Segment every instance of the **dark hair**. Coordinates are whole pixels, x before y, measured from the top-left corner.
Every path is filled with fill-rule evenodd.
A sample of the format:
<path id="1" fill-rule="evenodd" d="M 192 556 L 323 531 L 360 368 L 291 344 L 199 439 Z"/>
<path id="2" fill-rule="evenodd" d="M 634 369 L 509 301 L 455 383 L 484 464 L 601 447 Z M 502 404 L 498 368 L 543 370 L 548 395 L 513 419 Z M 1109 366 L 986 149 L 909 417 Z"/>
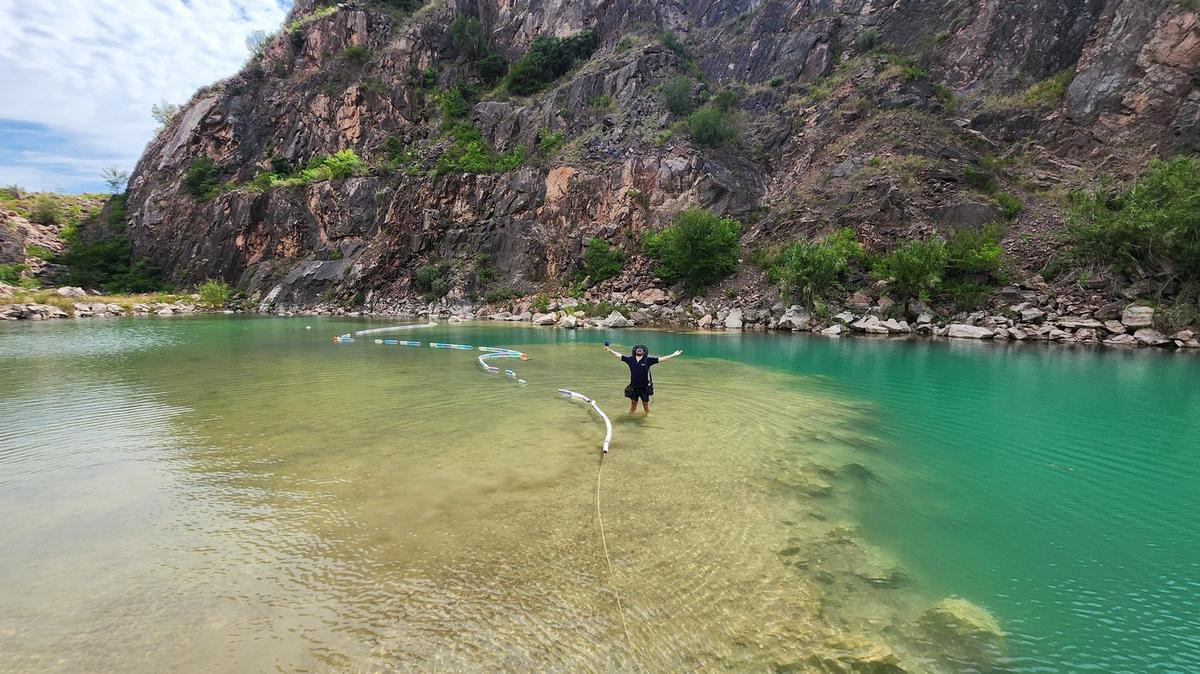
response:
<path id="1" fill-rule="evenodd" d="M 643 355 L 648 356 L 649 354 L 648 347 L 644 345 L 639 344 L 634 346 L 632 353 L 635 357 L 640 349 L 643 353 Z"/>

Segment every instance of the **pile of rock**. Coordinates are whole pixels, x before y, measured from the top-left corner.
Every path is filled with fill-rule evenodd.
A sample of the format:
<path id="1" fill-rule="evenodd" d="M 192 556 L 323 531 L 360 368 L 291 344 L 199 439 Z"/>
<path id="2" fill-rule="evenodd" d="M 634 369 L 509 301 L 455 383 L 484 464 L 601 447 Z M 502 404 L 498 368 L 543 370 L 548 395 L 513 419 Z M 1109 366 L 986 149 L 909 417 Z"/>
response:
<path id="1" fill-rule="evenodd" d="M 44 320 L 60 318 L 69 318 L 70 316 L 66 311 L 54 305 L 33 303 L 17 304 L 0 305 L 0 320 Z"/>

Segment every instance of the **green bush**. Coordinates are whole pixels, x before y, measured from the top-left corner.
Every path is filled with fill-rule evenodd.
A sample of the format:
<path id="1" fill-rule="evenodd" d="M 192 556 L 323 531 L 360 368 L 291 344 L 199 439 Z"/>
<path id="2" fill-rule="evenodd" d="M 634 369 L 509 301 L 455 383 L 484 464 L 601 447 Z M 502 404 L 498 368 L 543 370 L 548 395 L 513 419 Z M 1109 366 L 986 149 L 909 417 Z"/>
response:
<path id="1" fill-rule="evenodd" d="M 485 56 L 477 62 L 477 67 L 480 78 L 486 83 L 490 85 L 498 81 L 505 76 L 509 67 L 507 61 L 499 54 L 494 52 Z"/>
<path id="2" fill-rule="evenodd" d="M 664 31 L 659 36 L 659 40 L 662 45 L 674 53 L 682 59 L 688 60 L 690 58 L 685 45 L 676 34 L 670 31 Z"/>
<path id="3" fill-rule="evenodd" d="M 718 147 L 734 140 L 737 136 L 736 124 L 732 113 L 715 107 L 706 107 L 691 114 L 687 119 L 687 125 L 693 139 L 697 144 L 713 147 Z"/>
<path id="4" fill-rule="evenodd" d="M 538 145 L 538 150 L 540 154 L 547 157 L 553 154 L 564 142 L 564 133 L 561 131 L 548 132 L 544 129 L 539 132 Z"/>
<path id="5" fill-rule="evenodd" d="M 860 52 L 867 52 L 876 48 L 879 44 L 880 34 L 877 28 L 870 27 L 863 30 L 857 37 L 855 41 L 856 50 Z"/>
<path id="6" fill-rule="evenodd" d="M 946 261 L 944 274 L 947 279 L 980 283 L 987 283 L 999 279 L 1002 273 L 1003 251 L 998 242 L 1002 233 L 1000 227 L 993 224 L 974 230 L 965 228 L 953 231 L 947 238 L 945 247 Z"/>
<path id="7" fill-rule="evenodd" d="M 1013 219 L 1023 211 L 1023 204 L 1014 196 L 1005 192 L 998 192 L 993 196 L 1001 207 L 1007 219 Z"/>
<path id="8" fill-rule="evenodd" d="M 598 95 L 592 97 L 589 101 L 589 106 L 598 110 L 605 111 L 611 110 L 614 105 L 614 101 L 610 96 L 604 95 Z"/>
<path id="9" fill-rule="evenodd" d="M 488 291 L 485 296 L 485 301 L 489 304 L 498 304 L 506 302 L 520 296 L 520 293 L 508 287 L 500 287 Z"/>
<path id="10" fill-rule="evenodd" d="M 373 51 L 364 46 L 352 45 L 344 49 L 343 56 L 349 61 L 357 65 L 362 65 L 370 61 L 373 56 Z"/>
<path id="11" fill-rule="evenodd" d="M 786 78 L 782 76 L 775 76 L 770 79 L 768 83 L 771 88 L 777 88 L 781 86 L 786 82 Z"/>
<path id="12" fill-rule="evenodd" d="M 439 175 L 452 172 L 471 173 L 505 172 L 517 168 L 523 164 L 526 156 L 527 148 L 522 145 L 518 145 L 502 155 L 496 156 L 492 148 L 486 143 L 478 129 L 467 123 L 459 123 L 452 126 L 449 133 L 455 141 L 438 159 L 436 171 Z"/>
<path id="13" fill-rule="evenodd" d="M 290 175 L 280 175 L 270 172 L 256 174 L 249 185 L 257 189 L 265 189 L 273 187 L 303 185 L 319 181 L 347 178 L 363 174 L 367 168 L 366 163 L 361 160 L 353 150 L 347 149 L 331 155 L 313 157 L 303 168 Z"/>
<path id="14" fill-rule="evenodd" d="M 457 122 L 467 118 L 471 108 L 461 86 L 454 86 L 444 92 L 441 102 L 442 123 L 444 128 L 448 128 Z"/>
<path id="15" fill-rule="evenodd" d="M 12 263 L 8 264 L 0 264 L 0 283 L 12 285 L 16 285 L 20 282 L 22 273 L 27 269 L 27 265 L 22 263 Z"/>
<path id="16" fill-rule="evenodd" d="M 224 281 L 209 279 L 196 288 L 199 295 L 198 304 L 203 307 L 214 309 L 220 308 L 227 305 L 232 294 L 232 289 L 230 285 Z"/>
<path id="17" fill-rule="evenodd" d="M 662 95 L 665 106 L 675 115 L 684 116 L 691 114 L 695 109 L 695 102 L 693 96 L 693 83 L 687 76 L 677 76 L 662 86 Z"/>
<path id="18" fill-rule="evenodd" d="M 210 157 L 205 156 L 193 160 L 185 171 L 181 181 L 181 189 L 196 200 L 205 201 L 216 195 L 220 188 L 220 172 L 214 161 Z"/>
<path id="19" fill-rule="evenodd" d="M 59 203 L 53 196 L 43 194 L 35 197 L 30 212 L 29 219 L 36 223 L 46 225 L 54 225 L 59 224 L 62 215 Z"/>
<path id="20" fill-rule="evenodd" d="M 735 109 L 740 99 L 739 93 L 731 89 L 724 89 L 715 95 L 712 102 L 714 107 L 719 110 L 725 112 L 730 112 Z"/>
<path id="21" fill-rule="evenodd" d="M 450 28 L 451 41 L 456 50 L 470 61 L 476 61 L 484 57 L 489 51 L 487 42 L 485 38 L 479 21 L 476 17 L 466 16 L 459 16 L 451 23 Z"/>
<path id="22" fill-rule="evenodd" d="M 779 256 L 778 275 L 788 293 L 799 301 L 811 307 L 817 300 L 830 291 L 838 287 L 852 260 L 860 256 L 862 252 L 861 246 L 855 241 L 853 231 L 849 229 L 840 229 L 821 242 L 797 242 L 785 248 Z"/>
<path id="23" fill-rule="evenodd" d="M 681 212 L 669 227 L 658 233 L 645 236 L 646 252 L 660 263 L 655 273 L 668 282 L 682 282 L 689 291 L 696 291 L 736 271 L 741 224 L 732 219 L 723 219 L 704 209 L 692 208 Z"/>
<path id="24" fill-rule="evenodd" d="M 906 310 L 911 299 L 926 301 L 941 284 L 947 263 L 947 252 L 945 242 L 937 238 L 924 241 L 910 241 L 878 259 L 872 273 L 878 278 L 886 281 L 890 290 L 903 298 Z"/>
<path id="25" fill-rule="evenodd" d="M 1101 193 L 1090 194 L 1076 193 L 1072 195 L 1071 222 L 1076 251 L 1084 257 L 1096 261 L 1123 265 L 1136 264 L 1150 271 L 1171 273 L 1186 282 L 1200 280 L 1200 157 L 1181 156 L 1168 161 L 1155 161 L 1144 176 L 1114 198 Z"/>
<path id="26" fill-rule="evenodd" d="M 996 189 L 996 185 L 993 177 L 991 173 L 977 167 L 968 165 L 964 170 L 963 175 L 963 182 L 969 186 L 982 192 L 989 194 L 993 193 Z"/>
<path id="27" fill-rule="evenodd" d="M 414 275 L 413 280 L 414 288 L 423 293 L 424 298 L 429 301 L 445 296 L 449 290 L 449 283 L 443 276 L 442 268 L 436 264 L 428 264 L 418 269 Z"/>
<path id="28" fill-rule="evenodd" d="M 598 45 L 598 38 L 592 30 L 585 30 L 565 38 L 558 38 L 547 36 L 537 36 L 533 41 L 528 52 L 511 65 L 508 75 L 508 90 L 517 95 L 530 95 L 542 90 L 553 81 L 565 74 L 575 65 L 576 61 L 588 58 Z"/>
<path id="29" fill-rule="evenodd" d="M 603 238 L 593 237 L 587 243 L 584 253 L 584 265 L 583 270 L 586 276 L 590 277 L 593 283 L 598 283 L 613 277 L 619 273 L 623 265 L 624 257 L 621 250 L 608 244 Z"/>

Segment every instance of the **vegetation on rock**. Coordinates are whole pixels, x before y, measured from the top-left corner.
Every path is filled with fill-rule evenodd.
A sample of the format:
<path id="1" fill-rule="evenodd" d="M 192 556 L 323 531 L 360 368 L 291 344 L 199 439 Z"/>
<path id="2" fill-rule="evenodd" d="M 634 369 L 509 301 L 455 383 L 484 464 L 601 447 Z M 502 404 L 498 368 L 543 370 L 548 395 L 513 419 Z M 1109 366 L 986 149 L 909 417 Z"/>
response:
<path id="1" fill-rule="evenodd" d="M 646 252 L 660 263 L 655 273 L 668 282 L 682 282 L 687 290 L 694 292 L 736 271 L 742 227 L 738 221 L 720 217 L 704 209 L 692 207 L 678 214 L 671 225 L 660 232 L 647 234 L 644 241 Z"/>
<path id="2" fill-rule="evenodd" d="M 624 256 L 621 250 L 608 244 L 603 238 L 593 237 L 587 243 L 584 253 L 584 264 L 583 271 L 586 276 L 590 277 L 593 283 L 598 283 L 613 277 L 619 274 L 624 263 Z"/>
<path id="3" fill-rule="evenodd" d="M 513 63 L 509 70 L 507 81 L 508 91 L 518 95 L 530 95 L 538 92 L 569 71 L 578 60 L 588 58 L 598 45 L 598 37 L 592 30 L 586 30 L 564 38 L 559 38 L 542 35 L 534 38 L 527 53 Z"/>

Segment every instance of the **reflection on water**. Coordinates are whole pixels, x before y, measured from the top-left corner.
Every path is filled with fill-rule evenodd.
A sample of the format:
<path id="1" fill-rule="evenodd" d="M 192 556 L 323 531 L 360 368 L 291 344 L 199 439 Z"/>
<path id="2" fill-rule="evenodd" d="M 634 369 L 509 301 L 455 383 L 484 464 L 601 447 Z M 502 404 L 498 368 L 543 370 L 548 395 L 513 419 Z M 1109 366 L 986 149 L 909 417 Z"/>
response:
<path id="1" fill-rule="evenodd" d="M 118 321 L 32 326 L 0 334 L 0 366 L 23 375 L 0 391 L 0 549 L 0 671 L 522 670 L 756 670 L 821 671 L 902 665 L 913 671 L 993 671 L 987 634 L 965 634 L 987 621 L 945 626 L 940 613 L 922 613 L 952 591 L 906 572 L 894 555 L 863 543 L 858 521 L 880 522 L 861 510 L 896 484 L 924 484 L 896 454 L 895 419 L 867 396 L 847 394 L 844 377 L 801 362 L 768 368 L 715 357 L 727 342 L 693 335 L 641 334 L 658 351 L 687 347 L 685 358 L 656 367 L 656 404 L 650 416 L 624 414 L 625 368 L 598 349 L 601 335 L 483 325 L 436 328 L 413 338 L 520 347 L 532 358 L 515 366 L 528 387 L 479 372 L 470 353 L 328 341 L 328 337 L 361 326 L 329 320 L 201 318 L 175 321 Z M 614 418 L 614 440 L 603 474 L 604 518 L 615 575 L 608 576 L 593 508 L 602 426 L 584 409 L 555 397 L 557 386 L 586 392 Z M 632 652 L 624 639 L 614 595 L 619 592 L 629 622 Z M 920 519 L 954 508 L 915 499 Z M 747 341 L 744 361 L 760 361 Z"/>

